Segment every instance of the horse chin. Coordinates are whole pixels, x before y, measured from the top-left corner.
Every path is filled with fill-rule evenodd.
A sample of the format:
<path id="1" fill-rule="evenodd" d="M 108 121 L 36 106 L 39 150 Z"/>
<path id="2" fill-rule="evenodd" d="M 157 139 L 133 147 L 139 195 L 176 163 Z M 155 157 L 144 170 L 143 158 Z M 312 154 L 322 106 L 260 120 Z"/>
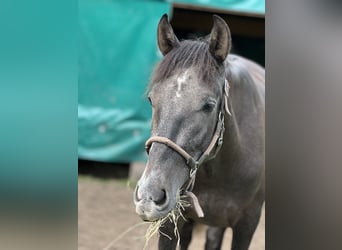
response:
<path id="1" fill-rule="evenodd" d="M 167 211 L 155 211 L 157 210 L 146 212 L 148 211 L 141 212 L 143 211 L 139 211 L 139 209 L 137 206 L 136 211 L 137 213 L 143 221 L 148 222 L 153 222 L 158 221 L 158 220 L 163 218 L 168 215 L 168 214 L 171 210 L 171 209 Z"/>
<path id="2" fill-rule="evenodd" d="M 154 222 L 158 221 L 158 220 L 163 218 L 163 217 L 167 215 L 160 215 L 150 214 L 152 215 L 142 214 L 144 215 L 139 215 L 142 220 L 146 222 Z"/>
<path id="3" fill-rule="evenodd" d="M 167 216 L 172 209 L 174 208 L 176 204 L 171 204 L 169 203 L 167 207 L 163 207 L 163 208 L 156 206 L 151 202 L 145 201 L 141 201 L 136 203 L 136 212 L 143 221 L 153 222 L 163 218 Z"/>

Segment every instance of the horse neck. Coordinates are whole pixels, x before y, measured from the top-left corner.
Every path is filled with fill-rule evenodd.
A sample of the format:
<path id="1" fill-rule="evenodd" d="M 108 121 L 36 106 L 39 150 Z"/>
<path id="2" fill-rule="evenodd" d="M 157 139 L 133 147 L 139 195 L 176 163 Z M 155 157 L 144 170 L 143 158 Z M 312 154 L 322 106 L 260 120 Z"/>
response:
<path id="1" fill-rule="evenodd" d="M 242 156 L 240 155 L 242 148 L 248 148 L 252 146 L 246 138 L 249 133 L 246 129 L 252 130 L 258 126 L 259 122 L 262 117 L 261 113 L 262 113 L 261 109 L 263 101 L 256 84 L 251 74 L 245 68 L 240 66 L 242 65 L 233 63 L 229 64 L 226 64 L 227 79 L 230 85 L 230 89 L 228 101 L 229 110 L 231 115 L 225 113 L 225 125 L 224 142 L 222 146 L 221 153 L 219 155 L 220 161 L 227 162 L 236 162 L 236 160 Z"/>

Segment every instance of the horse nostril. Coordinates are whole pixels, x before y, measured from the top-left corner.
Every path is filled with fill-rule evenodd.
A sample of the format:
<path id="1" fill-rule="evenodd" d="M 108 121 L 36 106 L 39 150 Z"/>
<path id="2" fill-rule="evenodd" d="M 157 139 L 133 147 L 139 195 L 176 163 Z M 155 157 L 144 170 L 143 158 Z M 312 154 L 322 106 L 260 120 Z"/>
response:
<path id="1" fill-rule="evenodd" d="M 155 189 L 157 188 L 147 190 L 138 186 L 137 186 L 135 191 L 134 193 L 134 197 L 136 201 L 136 202 L 140 202 L 142 200 L 146 201 L 150 201 L 154 203 L 155 205 L 160 206 L 164 205 L 166 203 L 167 199 L 166 190 L 164 189 Z"/>
<path id="2" fill-rule="evenodd" d="M 166 201 L 166 193 L 165 189 L 162 189 L 158 196 L 157 196 L 152 199 L 156 205 L 160 205 L 158 206 L 163 205 Z"/>

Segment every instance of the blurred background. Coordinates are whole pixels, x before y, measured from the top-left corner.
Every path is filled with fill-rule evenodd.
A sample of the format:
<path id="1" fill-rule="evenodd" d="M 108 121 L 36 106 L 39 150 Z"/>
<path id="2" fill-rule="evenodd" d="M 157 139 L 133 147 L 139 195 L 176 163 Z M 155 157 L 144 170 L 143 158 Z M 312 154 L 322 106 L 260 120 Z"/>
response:
<path id="1" fill-rule="evenodd" d="M 147 157 L 143 145 L 150 135 L 151 109 L 144 93 L 154 66 L 162 58 L 157 46 L 156 33 L 158 22 L 163 14 L 167 13 L 178 39 L 192 39 L 209 34 L 212 27 L 212 14 L 218 14 L 227 22 L 230 28 L 233 42 L 232 53 L 237 53 L 253 60 L 264 66 L 265 62 L 265 0 L 185 0 L 175 1 L 139 0 L 114 1 L 82 0 L 79 3 L 79 56 L 78 103 L 78 148 L 79 166 L 78 197 L 79 249 L 101 249 L 110 243 L 110 249 L 142 249 L 144 244 L 144 234 L 147 226 L 143 225 L 118 240 L 114 240 L 129 227 L 141 222 L 134 210 L 132 191 L 143 170 Z M 190 249 L 203 249 L 205 227 L 196 227 L 196 238 Z M 264 249 L 264 218 L 262 220 L 252 249 Z M 156 249 L 156 239 L 153 239 L 148 249 Z M 224 245 L 229 245 L 231 234 L 228 232 Z"/>
<path id="2" fill-rule="evenodd" d="M 264 29 L 264 10 L 243 8 L 247 6 L 265 6 L 257 1 L 184 1 L 180 2 L 146 1 L 99 1 L 5 0 L 0 3 L 0 112 L 1 116 L 0 129 L 0 249 L 45 249 L 102 249 L 122 232 L 132 225 L 140 222 L 135 214 L 132 202 L 132 189 L 127 187 L 128 169 L 134 154 L 134 161 L 144 162 L 143 139 L 135 146 L 140 153 L 129 153 L 129 158 L 104 160 L 80 153 L 81 147 L 90 149 L 89 139 L 99 138 L 96 124 L 92 129 L 79 131 L 81 140 L 89 140 L 85 143 L 78 142 L 78 111 L 103 105 L 94 97 L 105 93 L 103 81 L 89 80 L 88 84 L 104 90 L 87 94 L 92 101 L 87 102 L 82 87 L 87 82 L 77 81 L 83 77 L 84 66 L 90 67 L 89 73 L 101 75 L 100 71 L 84 59 L 89 58 L 100 67 L 117 67 L 117 61 L 98 63 L 106 56 L 93 51 L 111 47 L 123 52 L 115 43 L 133 23 L 133 15 L 126 14 L 143 10 L 145 21 L 153 15 L 141 7 L 151 4 L 162 5 L 168 8 L 157 13 L 148 38 L 155 45 L 155 29 L 160 16 L 165 12 L 170 13 L 172 25 L 176 25 L 177 13 L 184 10 L 182 25 L 192 28 L 176 28 L 177 36 L 183 36 L 183 31 L 199 32 L 196 26 L 209 32 L 212 13 L 218 13 L 227 21 L 232 30 L 234 50 L 262 63 L 252 52 L 263 54 L 263 49 L 248 45 L 263 38 L 255 35 L 259 28 Z M 342 102 L 341 60 L 342 56 L 341 1 L 281 0 L 267 1 L 266 22 L 266 100 L 267 224 L 267 249 L 301 250 L 342 249 L 342 198 L 341 194 L 342 118 L 341 112 Z M 142 249 L 144 229 L 141 233 L 134 231 L 114 243 L 110 249 Z M 139 81 L 142 88 L 133 90 L 144 108 L 149 108 L 142 94 L 148 81 L 148 77 Z M 129 20 L 117 34 L 110 33 L 120 15 L 126 16 Z M 118 89 L 121 83 L 110 78 L 112 88 Z M 77 176 L 77 158 L 84 173 Z M 116 138 L 109 145 L 118 145 L 123 142 Z M 103 141 L 92 148 L 105 148 Z M 87 173 L 87 164 L 89 169 L 102 174 Z M 140 41 L 141 33 L 135 37 L 136 44 Z M 109 109 L 117 109 L 119 104 L 112 104 Z M 89 137 L 81 136 L 84 131 L 89 131 Z M 108 91 L 108 95 L 117 96 L 117 92 Z M 196 238 L 200 245 L 203 241 L 203 237 Z M 111 40 L 104 38 L 111 35 L 116 38 Z M 137 63 L 135 58 L 125 63 Z M 146 65 L 139 64 L 135 72 Z M 138 239 L 142 243 L 132 247 Z M 156 61 L 160 59 L 155 49 Z M 139 49 L 144 54 L 147 48 Z M 131 115 L 126 121 L 134 120 Z M 117 74 L 126 68 L 122 66 Z M 111 23 L 105 19 L 116 20 Z M 254 238 L 252 244 L 258 244 Z"/>

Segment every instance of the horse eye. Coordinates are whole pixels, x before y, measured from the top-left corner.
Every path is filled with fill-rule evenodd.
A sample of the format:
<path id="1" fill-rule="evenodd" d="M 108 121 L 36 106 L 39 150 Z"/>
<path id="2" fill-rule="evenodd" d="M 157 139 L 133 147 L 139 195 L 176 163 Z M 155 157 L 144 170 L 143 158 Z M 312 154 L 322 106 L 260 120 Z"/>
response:
<path id="1" fill-rule="evenodd" d="M 208 100 L 210 101 L 207 101 L 204 105 L 202 109 L 203 111 L 208 113 L 212 111 L 213 111 L 214 108 L 216 104 L 216 102 L 212 100 Z"/>
<path id="2" fill-rule="evenodd" d="M 148 100 L 152 106 L 152 101 L 150 97 L 148 97 Z"/>

